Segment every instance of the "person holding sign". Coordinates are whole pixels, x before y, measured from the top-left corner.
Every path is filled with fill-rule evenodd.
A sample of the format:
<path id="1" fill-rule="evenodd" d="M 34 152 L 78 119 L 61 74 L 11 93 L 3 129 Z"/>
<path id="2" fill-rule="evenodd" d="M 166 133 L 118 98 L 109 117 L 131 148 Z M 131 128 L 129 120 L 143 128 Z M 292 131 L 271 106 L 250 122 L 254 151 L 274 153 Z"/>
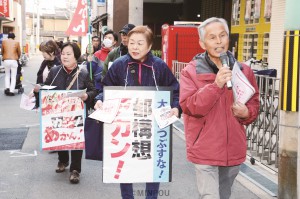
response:
<path id="1" fill-rule="evenodd" d="M 202 48 L 206 50 L 204 53 L 196 55 L 190 63 L 181 71 L 180 82 L 180 102 L 184 115 L 184 120 L 187 154 L 187 159 L 195 165 L 198 190 L 201 198 L 229 199 L 231 194 L 231 187 L 235 178 L 239 174 L 240 164 L 244 162 L 246 158 L 246 137 L 244 125 L 248 125 L 254 121 L 258 115 L 259 111 L 259 97 L 258 88 L 254 74 L 250 67 L 244 64 L 237 63 L 255 90 L 254 95 L 244 104 L 234 101 L 233 90 L 227 87 L 227 82 L 231 81 L 232 73 L 230 69 L 236 61 L 232 55 L 228 50 L 229 42 L 229 31 L 227 23 L 224 19 L 212 17 L 206 20 L 198 27 L 199 37 L 199 43 Z M 228 57 L 227 64 L 222 63 L 220 57 L 221 53 L 226 53 Z"/>
<path id="2" fill-rule="evenodd" d="M 52 67 L 44 83 L 45 85 L 56 86 L 54 89 L 57 90 L 86 90 L 86 92 L 82 92 L 81 96 L 77 96 L 88 105 L 92 103 L 97 93 L 93 83 L 89 76 L 88 71 L 84 69 L 80 69 L 78 66 L 77 61 L 80 57 L 81 53 L 80 49 L 76 43 L 67 42 L 63 44 L 62 48 L 61 57 L 62 65 Z M 69 177 L 70 182 L 74 184 L 79 183 L 79 175 L 81 171 L 81 162 L 83 151 L 81 150 L 71 150 L 70 179 Z M 57 173 L 63 173 L 69 164 L 69 151 L 65 150 L 66 151 L 58 151 L 58 159 L 59 161 L 56 170 Z"/>
<path id="3" fill-rule="evenodd" d="M 160 86 L 167 86 L 172 88 L 173 92 L 173 97 L 171 107 L 170 116 L 180 117 L 181 109 L 179 105 L 179 83 L 168 67 L 165 62 L 151 53 L 151 49 L 153 41 L 153 33 L 149 27 L 145 26 L 137 26 L 128 33 L 128 54 L 125 55 L 115 60 L 101 83 L 105 86 L 149 86 L 153 87 L 154 86 L 159 89 Z M 156 199 L 158 194 L 159 183 L 155 182 L 146 182 L 146 193 L 149 193 L 147 197 Z M 121 183 L 120 185 L 122 198 L 133 198 L 133 187 L 132 183 Z M 96 99 L 95 109 L 102 109 L 103 93 L 102 91 L 95 99 Z"/>

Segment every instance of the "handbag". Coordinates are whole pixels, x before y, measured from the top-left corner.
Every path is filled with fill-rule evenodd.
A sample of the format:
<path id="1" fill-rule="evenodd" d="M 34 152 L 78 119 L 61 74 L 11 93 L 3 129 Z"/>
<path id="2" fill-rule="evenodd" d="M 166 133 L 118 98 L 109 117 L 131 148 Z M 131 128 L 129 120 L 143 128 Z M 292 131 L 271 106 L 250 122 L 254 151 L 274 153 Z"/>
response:
<path id="1" fill-rule="evenodd" d="M 102 161 L 103 157 L 103 122 L 87 117 L 86 117 L 84 126 L 85 146 L 85 158 L 88 159 L 93 160 L 97 160 Z"/>

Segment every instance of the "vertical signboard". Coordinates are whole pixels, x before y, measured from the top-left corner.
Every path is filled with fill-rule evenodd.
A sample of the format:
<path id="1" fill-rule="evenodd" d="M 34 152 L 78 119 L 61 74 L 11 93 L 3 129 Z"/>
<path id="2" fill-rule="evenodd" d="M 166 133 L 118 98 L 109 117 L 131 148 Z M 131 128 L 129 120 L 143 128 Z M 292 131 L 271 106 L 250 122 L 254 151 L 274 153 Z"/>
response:
<path id="1" fill-rule="evenodd" d="M 171 151 L 172 147 L 171 140 L 171 126 L 160 129 L 154 118 L 153 109 L 171 105 L 171 90 L 168 88 L 158 91 L 151 87 L 127 87 L 126 91 L 123 87 L 105 87 L 104 92 L 105 100 L 110 99 L 121 99 L 120 107 L 115 120 L 110 124 L 105 122 L 103 130 L 104 139 L 103 166 L 103 182 L 108 183 L 123 183 L 146 182 L 171 182 Z"/>

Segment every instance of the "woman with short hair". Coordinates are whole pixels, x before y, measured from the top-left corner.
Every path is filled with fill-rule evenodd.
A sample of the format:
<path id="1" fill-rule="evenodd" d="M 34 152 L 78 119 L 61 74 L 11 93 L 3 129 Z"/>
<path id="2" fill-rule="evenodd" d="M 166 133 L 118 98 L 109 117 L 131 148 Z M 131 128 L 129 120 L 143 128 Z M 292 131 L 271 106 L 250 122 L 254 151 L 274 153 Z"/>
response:
<path id="1" fill-rule="evenodd" d="M 62 64 L 51 68 L 47 77 L 44 83 L 45 85 L 56 86 L 53 90 L 67 90 L 69 87 L 69 90 L 82 90 L 86 89 L 86 93 L 79 97 L 84 103 L 89 104 L 93 101 L 97 93 L 93 83 L 89 76 L 88 70 L 80 69 L 77 62 L 81 55 L 80 49 L 76 43 L 68 42 L 63 44 L 61 54 L 61 60 Z M 83 150 L 71 150 L 70 178 L 69 179 L 71 183 L 75 184 L 79 183 L 79 175 L 81 171 L 81 162 L 82 158 Z M 69 151 L 58 151 L 58 164 L 56 170 L 57 173 L 61 173 L 65 171 L 69 164 Z"/>

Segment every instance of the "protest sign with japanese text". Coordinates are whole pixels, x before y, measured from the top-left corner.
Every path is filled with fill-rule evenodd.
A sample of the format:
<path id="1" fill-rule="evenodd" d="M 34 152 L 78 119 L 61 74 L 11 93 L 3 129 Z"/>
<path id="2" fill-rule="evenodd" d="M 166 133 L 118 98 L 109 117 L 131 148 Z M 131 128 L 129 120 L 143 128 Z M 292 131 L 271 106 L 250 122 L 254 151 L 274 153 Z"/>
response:
<path id="1" fill-rule="evenodd" d="M 41 137 L 40 135 L 41 147 L 42 150 L 81 150 L 85 148 L 84 139 L 84 128 L 85 110 L 85 106 L 82 100 L 78 97 L 68 97 L 70 93 L 79 92 L 75 90 L 41 90 L 40 93 L 41 123 L 40 127 Z"/>
<path id="2" fill-rule="evenodd" d="M 158 92 L 154 87 L 127 87 L 125 91 L 123 87 L 110 87 L 104 87 L 104 94 L 105 100 L 112 99 L 121 99 L 119 110 L 112 124 L 104 123 L 103 133 L 104 137 L 103 167 L 103 182 L 108 183 L 123 183 L 146 182 L 171 182 L 171 136 L 172 126 L 160 129 L 154 117 L 153 110 L 165 106 L 170 106 L 172 94 L 171 89 L 166 87 L 160 88 Z"/>

